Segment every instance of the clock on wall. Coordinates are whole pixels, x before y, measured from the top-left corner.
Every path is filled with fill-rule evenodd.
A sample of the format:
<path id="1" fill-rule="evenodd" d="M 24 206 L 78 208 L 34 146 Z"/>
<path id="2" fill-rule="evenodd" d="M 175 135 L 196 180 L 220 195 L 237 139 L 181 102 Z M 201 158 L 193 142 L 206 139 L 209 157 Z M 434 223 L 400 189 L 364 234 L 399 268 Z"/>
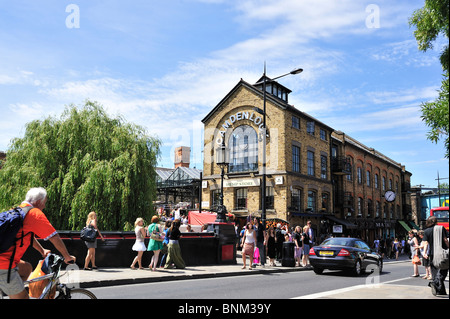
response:
<path id="1" fill-rule="evenodd" d="M 396 193 L 394 191 L 390 190 L 389 190 L 385 192 L 385 200 L 389 202 L 393 202 L 394 201 L 396 197 Z"/>

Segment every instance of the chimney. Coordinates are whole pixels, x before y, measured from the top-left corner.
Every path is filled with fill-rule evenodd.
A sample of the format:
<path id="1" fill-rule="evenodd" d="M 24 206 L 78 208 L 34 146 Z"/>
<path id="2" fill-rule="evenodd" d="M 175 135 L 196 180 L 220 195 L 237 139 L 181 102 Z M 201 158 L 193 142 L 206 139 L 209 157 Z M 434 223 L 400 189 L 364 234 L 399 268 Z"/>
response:
<path id="1" fill-rule="evenodd" d="M 190 165 L 190 147 L 182 146 L 175 148 L 175 157 L 174 164 L 175 168 L 180 167 L 189 167 Z"/>

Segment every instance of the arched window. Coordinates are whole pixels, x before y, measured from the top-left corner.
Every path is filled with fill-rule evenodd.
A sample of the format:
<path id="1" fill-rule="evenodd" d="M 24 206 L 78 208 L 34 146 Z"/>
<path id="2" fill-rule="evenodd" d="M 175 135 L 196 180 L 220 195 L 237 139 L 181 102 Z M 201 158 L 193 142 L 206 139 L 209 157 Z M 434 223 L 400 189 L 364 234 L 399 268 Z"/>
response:
<path id="1" fill-rule="evenodd" d="M 239 172 L 254 171 L 258 169 L 258 138 L 257 133 L 254 128 L 248 125 L 241 125 L 234 129 L 232 133 L 229 138 L 230 157 L 229 172 Z"/>

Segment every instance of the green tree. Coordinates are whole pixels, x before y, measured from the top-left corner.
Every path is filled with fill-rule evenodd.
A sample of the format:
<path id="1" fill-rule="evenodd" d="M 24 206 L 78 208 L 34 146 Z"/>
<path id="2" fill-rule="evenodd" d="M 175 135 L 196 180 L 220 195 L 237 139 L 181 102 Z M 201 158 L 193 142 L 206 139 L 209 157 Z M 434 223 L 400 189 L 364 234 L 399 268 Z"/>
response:
<path id="1" fill-rule="evenodd" d="M 414 34 L 417 41 L 419 50 L 426 51 L 433 48 L 433 45 L 437 38 L 441 35 L 447 38 L 447 44 L 449 37 L 449 0 L 425 0 L 424 7 L 415 11 L 409 20 L 409 24 L 416 27 Z M 431 128 L 427 135 L 428 139 L 436 143 L 442 138 L 444 139 L 445 149 L 445 157 L 449 159 L 449 62 L 448 43 L 443 49 L 440 56 L 441 65 L 444 71 L 442 83 L 439 93 L 439 97 L 435 101 L 422 103 L 421 107 L 422 113 L 421 119 Z"/>
<path id="2" fill-rule="evenodd" d="M 66 108 L 60 119 L 49 117 L 41 122 L 37 120 L 27 124 L 24 137 L 13 139 L 7 153 L 7 158 L 0 172 L 0 206 L 3 210 L 21 202 L 30 187 L 42 186 L 47 190 L 49 197 L 46 208 L 46 214 L 56 229 L 80 230 L 84 225 L 87 215 L 90 211 L 97 211 L 100 225 L 105 230 L 123 230 L 138 217 L 149 219 L 153 212 L 152 203 L 156 195 L 156 175 L 155 168 L 160 152 L 160 140 L 148 135 L 142 127 L 126 122 L 122 117 L 114 118 L 109 117 L 101 106 L 94 102 L 86 101 L 84 106 L 80 109 L 72 105 Z"/>

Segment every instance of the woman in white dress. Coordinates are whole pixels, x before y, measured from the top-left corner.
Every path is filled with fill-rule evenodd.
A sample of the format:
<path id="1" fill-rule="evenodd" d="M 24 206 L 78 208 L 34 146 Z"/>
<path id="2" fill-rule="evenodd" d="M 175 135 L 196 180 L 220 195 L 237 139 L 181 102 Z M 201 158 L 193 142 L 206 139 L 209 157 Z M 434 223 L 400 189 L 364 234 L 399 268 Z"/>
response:
<path id="1" fill-rule="evenodd" d="M 242 269 L 246 269 L 246 256 L 247 254 L 250 258 L 250 263 L 249 267 L 250 271 L 252 268 L 254 253 L 254 252 L 256 241 L 256 232 L 254 231 L 253 224 L 249 222 L 250 223 L 247 223 L 245 232 L 243 237 L 242 240 L 241 246 L 243 247 L 242 251 L 242 255 L 243 265 Z"/>
<path id="2" fill-rule="evenodd" d="M 147 249 L 144 242 L 146 233 L 144 226 L 143 228 L 144 222 L 145 221 L 141 218 L 137 218 L 135 222 L 135 228 L 136 240 L 133 246 L 132 245 L 132 250 L 138 252 L 137 256 L 134 259 L 131 265 L 131 269 L 136 269 L 134 264 L 138 263 L 139 267 L 139 269 L 144 269 L 141 264 L 143 252 L 147 250 Z"/>

